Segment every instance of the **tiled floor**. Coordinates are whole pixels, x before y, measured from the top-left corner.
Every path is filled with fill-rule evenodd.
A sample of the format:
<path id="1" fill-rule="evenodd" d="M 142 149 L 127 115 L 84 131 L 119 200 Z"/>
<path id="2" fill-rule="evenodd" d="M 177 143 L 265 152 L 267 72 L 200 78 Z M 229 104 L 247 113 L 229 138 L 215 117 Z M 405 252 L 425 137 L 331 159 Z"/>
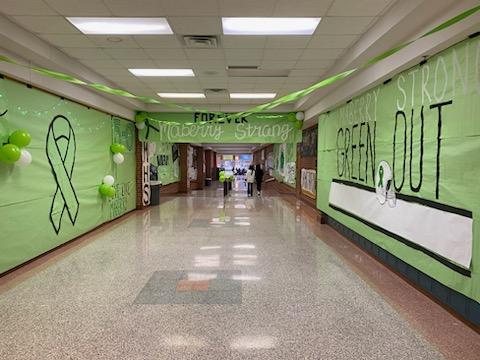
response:
<path id="1" fill-rule="evenodd" d="M 224 203 L 222 188 L 196 192 L 192 196 L 172 197 L 157 207 L 134 213 L 0 280 L 0 359 L 126 359 L 130 360 L 159 359 L 402 359 L 480 359 L 480 336 L 436 304 L 329 228 L 314 221 L 310 210 L 293 201 L 276 196 L 247 198 L 243 191 L 234 192 Z"/>

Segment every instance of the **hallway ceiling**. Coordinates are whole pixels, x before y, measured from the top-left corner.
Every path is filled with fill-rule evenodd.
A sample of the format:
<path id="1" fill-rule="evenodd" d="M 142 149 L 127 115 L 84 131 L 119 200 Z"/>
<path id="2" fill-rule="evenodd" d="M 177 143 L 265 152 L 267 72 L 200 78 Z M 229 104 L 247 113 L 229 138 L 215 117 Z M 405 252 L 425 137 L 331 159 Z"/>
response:
<path id="1" fill-rule="evenodd" d="M 347 50 L 379 19 L 396 0 L 241 0 L 139 0 L 135 1 L 109 0 L 1 0 L 0 11 L 12 21 L 85 65 L 118 86 L 135 94 L 156 97 L 158 92 L 203 92 L 207 89 L 226 89 L 226 92 L 207 92 L 206 99 L 179 99 L 174 102 L 198 104 L 245 104 L 262 103 L 266 100 L 230 100 L 227 92 L 274 92 L 280 96 L 310 85 L 316 81 L 344 55 Z M 300 35 L 290 36 L 256 36 L 222 35 L 221 16 L 236 17 L 287 17 L 323 17 L 313 36 Z M 139 35 L 135 36 L 99 35 L 84 35 L 66 20 L 66 16 L 115 17 L 166 17 L 175 35 Z M 196 76 L 188 78 L 138 78 L 128 72 L 127 68 L 192 68 Z M 228 74 L 227 66 L 256 66 L 268 73 L 283 69 L 289 75 L 284 77 L 235 77 Z M 218 47 L 213 49 L 194 49 L 185 47 L 183 35 L 214 35 L 218 41 Z"/>

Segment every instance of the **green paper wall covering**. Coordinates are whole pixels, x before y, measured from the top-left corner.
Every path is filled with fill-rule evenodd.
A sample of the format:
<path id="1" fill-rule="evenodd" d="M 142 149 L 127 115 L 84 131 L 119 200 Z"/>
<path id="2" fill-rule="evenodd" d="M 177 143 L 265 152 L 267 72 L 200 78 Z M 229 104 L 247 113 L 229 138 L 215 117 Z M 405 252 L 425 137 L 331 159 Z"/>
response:
<path id="1" fill-rule="evenodd" d="M 426 63 L 416 66 L 397 75 L 389 82 L 372 89 L 346 104 L 320 116 L 318 133 L 317 208 L 392 254 L 445 285 L 475 300 L 480 303 L 480 184 L 480 64 L 480 37 L 466 40 L 428 59 Z M 468 269 L 462 268 L 446 259 L 413 247 L 363 222 L 371 213 L 369 209 L 355 218 L 330 206 L 329 199 L 332 180 L 346 181 L 362 190 L 374 188 L 378 179 L 374 179 L 376 168 L 381 160 L 387 161 L 392 167 L 395 162 L 393 186 L 397 188 L 397 198 L 411 198 L 417 203 L 423 201 L 426 207 L 437 206 L 462 211 L 473 219 L 472 250 L 471 264 Z M 431 221 L 434 229 L 435 219 L 418 218 L 418 222 Z M 403 222 L 405 218 L 396 218 L 394 223 Z M 455 227 L 457 223 L 440 225 Z M 404 230 L 409 231 L 409 227 L 405 223 Z M 370 195 L 376 200 L 374 191 Z M 442 236 L 436 240 L 442 242 Z"/>
<path id="2" fill-rule="evenodd" d="M 22 168 L 12 165 L 0 164 L 0 274 L 82 234 L 135 208 L 135 127 L 133 123 L 104 113 L 8 79 L 0 78 L 0 134 L 0 141 L 5 142 L 12 131 L 22 128 L 31 134 L 33 142 L 26 148 L 33 156 L 32 165 Z M 97 190 L 104 176 L 109 174 L 115 177 L 116 197 L 109 199 L 102 198 Z M 110 145 L 115 142 L 124 144 L 127 149 L 124 163 L 118 166 L 113 163 Z"/>

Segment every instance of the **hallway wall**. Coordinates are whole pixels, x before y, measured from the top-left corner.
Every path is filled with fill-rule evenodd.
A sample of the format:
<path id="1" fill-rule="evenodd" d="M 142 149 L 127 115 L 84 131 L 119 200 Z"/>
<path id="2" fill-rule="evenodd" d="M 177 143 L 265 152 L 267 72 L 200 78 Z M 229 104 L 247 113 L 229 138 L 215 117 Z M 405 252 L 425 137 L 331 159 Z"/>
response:
<path id="1" fill-rule="evenodd" d="M 32 154 L 33 160 L 29 166 L 21 167 L 0 162 L 0 274 L 80 235 L 135 208 L 135 127 L 132 122 L 101 112 L 9 79 L 0 78 L 0 143 L 6 143 L 11 132 L 21 129 L 31 134 L 32 140 L 26 149 Z M 99 186 L 106 175 L 112 175 L 115 179 L 116 195 L 112 198 L 105 198 L 99 194 Z M 117 166 L 113 161 L 110 146 L 114 141 L 126 146 L 125 162 Z"/>
<path id="2" fill-rule="evenodd" d="M 480 291 L 478 213 L 479 193 L 469 180 L 479 178 L 480 160 L 476 154 L 480 148 L 477 116 L 480 112 L 478 66 L 480 59 L 480 38 L 466 40 L 416 66 L 397 75 L 389 81 L 355 98 L 339 108 L 323 114 L 319 118 L 317 205 L 320 210 L 351 230 L 447 287 L 480 303 Z M 396 201 L 386 198 L 382 207 L 381 200 L 389 180 L 396 193 Z M 417 203 L 415 210 L 402 213 L 400 209 Z M 375 196 L 375 188 L 380 197 L 380 203 Z M 365 199 L 357 203 L 350 199 Z M 384 164 L 381 169 L 378 164 L 383 160 Z M 435 234 L 430 242 L 430 234 Z"/>

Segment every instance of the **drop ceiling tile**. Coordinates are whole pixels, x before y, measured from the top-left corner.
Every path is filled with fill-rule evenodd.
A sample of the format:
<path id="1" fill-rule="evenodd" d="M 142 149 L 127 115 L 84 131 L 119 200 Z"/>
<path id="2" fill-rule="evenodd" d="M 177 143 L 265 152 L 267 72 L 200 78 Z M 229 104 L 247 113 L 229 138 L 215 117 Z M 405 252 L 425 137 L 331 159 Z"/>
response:
<path id="1" fill-rule="evenodd" d="M 88 35 L 88 38 L 95 44 L 99 47 L 106 48 L 127 48 L 133 49 L 141 47 L 134 41 L 133 36 L 118 35 Z"/>
<path id="2" fill-rule="evenodd" d="M 100 74 L 108 77 L 109 76 L 127 76 L 132 77 L 138 81 L 138 78 L 134 76 L 125 68 L 112 68 L 98 69 L 97 67 L 96 71 Z"/>
<path id="3" fill-rule="evenodd" d="M 218 78 L 202 77 L 198 77 L 199 82 L 201 87 L 206 88 L 224 88 L 228 86 L 228 80 L 225 76 L 225 78 Z"/>
<path id="4" fill-rule="evenodd" d="M 223 59 L 225 56 L 223 50 L 219 49 L 185 49 L 185 52 L 189 60 L 208 60 Z"/>
<path id="5" fill-rule="evenodd" d="M 136 60 L 124 59 L 120 59 L 116 61 L 123 66 L 127 68 L 156 68 L 156 66 L 153 60 Z"/>
<path id="6" fill-rule="evenodd" d="M 263 54 L 264 50 L 262 49 L 225 49 L 225 55 L 226 59 L 230 59 L 235 60 L 235 59 L 244 60 L 262 60 L 263 58 Z"/>
<path id="7" fill-rule="evenodd" d="M 81 62 L 92 69 L 96 70 L 101 69 L 120 69 L 124 68 L 123 65 L 116 61 L 112 59 L 113 60 L 94 60 L 84 59 L 79 61 L 81 61 Z"/>
<path id="8" fill-rule="evenodd" d="M 332 66 L 334 62 L 333 60 L 299 60 L 295 65 L 294 69 L 313 69 L 324 68 L 328 68 Z"/>
<path id="9" fill-rule="evenodd" d="M 326 15 L 326 13 L 329 7 L 333 2 L 333 0 L 294 0 L 296 1 L 288 0 L 278 0 L 275 7 L 273 15 L 278 17 L 285 16 L 319 17 Z"/>
<path id="10" fill-rule="evenodd" d="M 222 33 L 221 20 L 219 17 L 189 17 L 185 16 L 183 17 L 168 17 L 168 21 L 172 29 L 175 34 L 190 35 L 213 35 Z"/>
<path id="11" fill-rule="evenodd" d="M 0 11 L 5 14 L 10 15 L 56 15 L 58 14 L 41 0 L 1 0 L 1 6 Z"/>
<path id="12" fill-rule="evenodd" d="M 322 19 L 314 35 L 325 34 L 330 34 L 337 35 L 348 34 L 357 35 L 361 34 L 366 31 L 375 19 L 374 17 L 330 17 L 330 16 Z"/>
<path id="13" fill-rule="evenodd" d="M 82 1 L 74 0 L 44 0 L 51 8 L 55 10 L 62 15 L 67 16 L 108 16 L 112 15 L 108 8 L 101 1 L 95 0 L 80 0 Z"/>
<path id="14" fill-rule="evenodd" d="M 257 92 L 264 92 L 277 93 L 280 88 L 279 86 L 270 86 L 265 84 L 257 83 L 254 88 L 254 91 Z M 268 99 L 264 99 L 264 102 L 268 102 L 270 100 Z"/>
<path id="15" fill-rule="evenodd" d="M 287 82 L 286 80 L 285 85 L 290 84 L 290 85 L 294 84 L 305 87 L 308 86 L 312 85 L 317 82 L 319 81 L 320 77 L 288 77 Z"/>
<path id="16" fill-rule="evenodd" d="M 227 77 L 227 73 L 225 69 L 198 69 L 194 68 L 194 72 L 197 77 L 204 77 L 212 79 L 220 77 L 221 78 Z"/>
<path id="17" fill-rule="evenodd" d="M 257 86 L 253 83 L 239 83 L 235 84 L 231 84 L 230 86 L 231 90 L 230 92 L 252 92 L 255 90 L 255 86 Z"/>
<path id="18" fill-rule="evenodd" d="M 136 1 L 128 0 L 103 0 L 106 6 L 107 6 L 114 16 L 135 17 L 158 17 L 162 16 L 163 17 L 166 15 L 161 2 L 157 0 L 134 0 Z"/>
<path id="19" fill-rule="evenodd" d="M 162 6 L 165 12 L 165 15 L 170 16 L 215 16 L 219 15 L 219 11 L 217 1 L 218 0 L 161 0 Z"/>
<path id="20" fill-rule="evenodd" d="M 113 58 L 117 60 L 148 60 L 150 56 L 146 53 L 144 49 L 131 49 L 117 48 L 115 49 L 105 49 L 104 51 L 107 53 Z"/>
<path id="21" fill-rule="evenodd" d="M 264 52 L 264 59 L 267 60 L 276 60 L 280 59 L 285 60 L 290 60 L 290 61 L 299 59 L 302 54 L 303 50 L 291 49 L 265 49 Z"/>
<path id="22" fill-rule="evenodd" d="M 290 69 L 294 67 L 296 63 L 296 61 L 285 61 L 267 60 L 263 60 L 260 67 L 263 69 Z"/>
<path id="23" fill-rule="evenodd" d="M 217 59 L 205 60 L 192 58 L 190 62 L 194 69 L 225 69 L 227 65 L 227 63 L 223 58 L 221 59 Z"/>
<path id="24" fill-rule="evenodd" d="M 327 48 L 338 49 L 347 48 L 351 46 L 354 42 L 358 40 L 359 35 L 314 35 L 308 45 L 308 48 Z"/>
<path id="25" fill-rule="evenodd" d="M 102 49 L 96 48 L 61 48 L 62 51 L 71 56 L 78 59 L 96 60 L 111 59 L 111 56 L 106 52 Z"/>
<path id="26" fill-rule="evenodd" d="M 70 48 L 74 47 L 87 48 L 92 47 L 90 48 L 95 48 L 96 46 L 88 37 L 82 34 L 44 34 L 39 36 L 51 44 L 57 47 L 70 47 Z"/>
<path id="27" fill-rule="evenodd" d="M 268 35 L 265 48 L 270 49 L 282 48 L 288 49 L 304 49 L 308 44 L 312 36 L 295 35 L 297 36 L 269 36 Z"/>
<path id="28" fill-rule="evenodd" d="M 291 71 L 289 76 L 294 77 L 312 77 L 312 78 L 321 76 L 327 70 L 324 68 L 321 68 L 317 69 L 294 69 Z"/>
<path id="29" fill-rule="evenodd" d="M 252 36 L 230 35 L 222 35 L 222 47 L 226 49 L 241 49 L 239 48 L 248 49 L 264 49 L 266 42 L 266 36 Z"/>
<path id="30" fill-rule="evenodd" d="M 143 48 L 181 48 L 182 46 L 176 35 L 138 35 L 132 37 L 138 45 Z"/>
<path id="31" fill-rule="evenodd" d="M 154 62 L 158 68 L 166 68 L 164 69 L 173 68 L 192 68 L 191 62 L 187 60 L 162 59 L 164 60 L 154 60 Z"/>
<path id="32" fill-rule="evenodd" d="M 345 50 L 343 49 L 306 49 L 303 53 L 300 59 L 303 60 L 333 60 L 338 58 Z"/>
<path id="33" fill-rule="evenodd" d="M 259 67 L 262 63 L 262 59 L 257 59 L 247 58 L 243 59 L 235 58 L 230 58 L 226 60 L 228 66 L 255 66 Z"/>
<path id="34" fill-rule="evenodd" d="M 357 0 L 353 1 L 349 0 L 335 0 L 331 8 L 329 9 L 328 14 L 330 16 L 375 16 L 380 14 L 393 0 Z"/>
<path id="35" fill-rule="evenodd" d="M 152 60 L 178 60 L 176 59 L 183 61 L 187 60 L 185 53 L 182 49 L 144 49 L 145 52 L 149 55 Z"/>
<path id="36" fill-rule="evenodd" d="M 80 34 L 80 32 L 62 16 L 13 16 L 12 19 L 17 23 L 26 29 L 34 33 L 47 34 Z"/>
<path id="37" fill-rule="evenodd" d="M 246 17 L 251 16 L 260 17 L 273 16 L 276 0 L 244 0 L 240 1 L 236 0 L 223 0 L 219 2 L 220 4 L 220 13 L 222 16 L 235 17 Z"/>

